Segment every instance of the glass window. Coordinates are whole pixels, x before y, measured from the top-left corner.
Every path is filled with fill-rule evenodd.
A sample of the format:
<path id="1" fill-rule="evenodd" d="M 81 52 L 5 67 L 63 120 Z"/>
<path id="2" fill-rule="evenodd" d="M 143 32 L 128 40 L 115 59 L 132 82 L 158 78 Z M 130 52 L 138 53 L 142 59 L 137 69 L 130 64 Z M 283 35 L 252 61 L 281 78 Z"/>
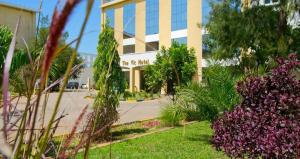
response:
<path id="1" fill-rule="evenodd" d="M 123 72 L 125 79 L 125 80 L 127 84 L 126 85 L 126 89 L 129 89 L 130 83 L 129 84 L 130 80 L 130 72 L 128 71 L 123 71 Z"/>
<path id="2" fill-rule="evenodd" d="M 264 0 L 264 4 L 273 4 L 278 2 L 280 0 Z"/>
<path id="3" fill-rule="evenodd" d="M 186 29 L 187 27 L 187 0 L 172 0 L 172 15 L 171 13 L 172 21 L 172 31 L 180 30 L 182 29 Z"/>
<path id="4" fill-rule="evenodd" d="M 159 42 L 150 42 L 146 43 L 146 51 L 155 51 L 159 50 Z"/>
<path id="5" fill-rule="evenodd" d="M 127 36 L 123 38 L 130 37 L 135 37 L 135 18 L 136 20 L 135 15 L 136 7 L 135 3 L 132 3 L 124 5 L 123 12 L 123 21 L 124 35 L 126 35 Z"/>
<path id="6" fill-rule="evenodd" d="M 180 38 L 172 39 L 172 42 L 176 42 L 180 44 L 187 44 L 187 37 L 184 37 Z"/>
<path id="7" fill-rule="evenodd" d="M 208 34 L 204 34 L 203 36 L 202 34 L 202 41 L 203 39 L 202 46 L 202 56 L 205 60 L 206 59 L 211 57 L 211 53 L 208 43 L 210 39 L 208 38 L 210 38 Z"/>
<path id="8" fill-rule="evenodd" d="M 108 23 L 109 26 L 113 28 L 114 28 L 114 15 L 115 17 L 114 13 L 114 9 L 109 9 L 107 10 L 106 11 L 106 19 Z"/>
<path id="9" fill-rule="evenodd" d="M 146 35 L 157 34 L 158 34 L 159 30 L 159 0 L 146 0 Z"/>
<path id="10" fill-rule="evenodd" d="M 272 0 L 265 0 L 265 4 L 269 4 L 271 1 Z"/>
<path id="11" fill-rule="evenodd" d="M 135 45 L 126 45 L 124 46 L 123 47 L 123 54 L 135 53 Z"/>

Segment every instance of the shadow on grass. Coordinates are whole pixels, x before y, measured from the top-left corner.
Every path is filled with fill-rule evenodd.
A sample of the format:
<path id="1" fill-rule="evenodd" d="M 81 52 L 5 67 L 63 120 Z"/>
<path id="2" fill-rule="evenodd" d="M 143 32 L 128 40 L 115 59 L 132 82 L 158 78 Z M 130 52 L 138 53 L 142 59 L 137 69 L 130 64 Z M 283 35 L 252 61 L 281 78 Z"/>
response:
<path id="1" fill-rule="evenodd" d="M 147 132 L 148 129 L 144 128 L 136 128 L 132 129 L 126 129 L 118 131 L 112 132 L 113 139 L 115 140 L 123 138 L 125 138 L 126 135 L 137 134 L 143 133 Z"/>
<path id="2" fill-rule="evenodd" d="M 197 135 L 186 137 L 189 141 L 193 141 L 202 142 L 206 144 L 211 144 L 211 137 L 213 136 L 205 134 L 200 134 L 202 135 Z"/>

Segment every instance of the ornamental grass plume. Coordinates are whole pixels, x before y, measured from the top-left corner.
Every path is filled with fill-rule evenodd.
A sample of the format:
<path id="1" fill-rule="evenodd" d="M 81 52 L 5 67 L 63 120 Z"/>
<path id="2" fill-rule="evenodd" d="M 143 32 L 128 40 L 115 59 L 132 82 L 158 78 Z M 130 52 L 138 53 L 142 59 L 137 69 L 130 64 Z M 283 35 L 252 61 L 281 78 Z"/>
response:
<path id="1" fill-rule="evenodd" d="M 42 91 L 44 89 L 48 74 L 50 67 L 55 56 L 55 54 L 57 50 L 59 38 L 60 38 L 70 16 L 73 10 L 77 4 L 79 4 L 80 0 L 67 0 L 61 12 L 58 11 L 57 6 L 55 9 L 50 27 L 49 34 L 45 47 L 44 57 L 42 65 L 42 70 L 40 88 L 41 88 L 38 94 L 37 101 L 35 106 L 33 118 L 33 122 L 31 125 L 31 131 L 29 137 L 29 144 L 28 142 L 29 151 L 31 151 L 31 146 L 33 135 L 33 131 L 35 128 L 37 115 Z M 41 151 L 44 151 L 46 146 L 46 141 L 48 137 L 49 133 L 53 120 L 54 119 L 51 119 L 46 130 L 45 136 L 42 138 L 45 140 L 40 143 L 44 146 L 41 146 Z M 53 112 L 53 114 L 57 115 L 57 112 Z M 41 155 L 39 152 L 37 156 Z"/>
<path id="2" fill-rule="evenodd" d="M 53 144 L 52 140 L 60 121 L 64 115 L 57 118 L 58 114 L 58 109 L 61 98 L 57 99 L 56 105 L 54 105 L 54 110 L 50 113 L 51 117 L 48 123 L 45 123 L 46 127 L 45 129 L 44 124 L 36 124 L 39 118 L 44 121 L 45 116 L 38 114 L 40 105 L 41 107 L 40 98 L 45 93 L 47 97 L 47 92 L 58 83 L 63 80 L 65 84 L 68 80 L 69 76 L 76 70 L 79 69 L 80 65 L 76 66 L 72 69 L 73 63 L 76 58 L 78 48 L 90 14 L 91 8 L 95 0 L 89 0 L 87 3 L 87 7 L 84 22 L 81 28 L 79 36 L 77 40 L 76 47 L 72 53 L 72 57 L 68 65 L 68 69 L 66 70 L 64 78 L 58 80 L 45 89 L 45 84 L 48 77 L 48 72 L 57 54 L 58 54 L 64 49 L 58 49 L 58 42 L 60 38 L 68 20 L 76 5 L 78 5 L 81 0 L 66 0 L 61 11 L 56 8 L 54 12 L 48 37 L 40 57 L 39 56 L 32 61 L 28 48 L 28 54 L 30 61 L 30 65 L 26 66 L 31 74 L 28 82 L 26 86 L 26 90 L 29 94 L 25 96 L 26 100 L 26 104 L 24 109 L 16 119 L 14 119 L 14 114 L 19 103 L 13 105 L 12 102 L 9 98 L 9 92 L 8 88 L 10 67 L 15 47 L 17 32 L 17 28 L 16 30 L 7 55 L 5 63 L 3 86 L 3 97 L 4 125 L 3 130 L 6 144 L 0 146 L 0 152 L 3 158 L 35 158 L 37 159 L 44 158 L 48 155 L 47 153 Z M 86 111 L 86 107 L 80 116 L 79 116 L 71 134 L 66 142 L 65 146 L 68 146 L 71 139 L 78 126 L 78 122 L 83 119 L 83 115 Z M 40 88 L 37 96 L 32 96 L 35 89 L 35 84 L 38 78 L 40 78 Z M 47 104 L 46 96 L 45 101 L 42 105 L 46 107 Z M 64 86 L 60 92 L 60 96 L 62 95 Z M 41 70 L 43 75 L 39 76 Z"/>
<path id="3" fill-rule="evenodd" d="M 70 134 L 69 134 L 64 142 L 61 152 L 59 155 L 59 158 L 63 159 L 68 158 L 67 152 L 66 151 L 70 145 L 73 140 L 76 133 L 77 128 L 79 127 L 80 123 L 83 119 L 85 114 L 86 114 L 88 108 L 88 104 L 87 106 L 85 106 L 83 110 L 81 112 L 75 123 L 75 125 L 74 125 L 72 130 Z"/>
<path id="4" fill-rule="evenodd" d="M 72 12 L 75 7 L 80 1 L 81 0 L 68 0 L 65 5 L 63 9 L 60 14 L 56 7 L 53 15 L 51 24 L 50 28 L 49 37 L 46 43 L 45 48 L 45 55 L 43 65 L 43 78 L 47 74 L 51 65 L 53 59 L 55 55 L 58 45 L 59 38 L 60 38 L 67 22 Z"/>
<path id="5" fill-rule="evenodd" d="M 10 105 L 9 98 L 9 72 L 11 65 L 14 52 L 16 44 L 17 34 L 19 29 L 20 19 L 19 17 L 14 33 L 14 34 L 11 41 L 8 52 L 6 57 L 5 62 L 3 73 L 2 89 L 3 95 L 3 130 L 2 128 L 4 138 L 6 143 L 5 143 L 1 146 L 0 151 L 3 155 L 4 154 L 9 157 L 12 155 L 12 151 L 10 149 L 7 141 L 8 139 L 8 131 L 7 126 L 9 122 L 9 116 L 8 114 Z"/>
<path id="6" fill-rule="evenodd" d="M 238 83 L 237 90 L 239 94 L 243 97 L 241 104 L 237 106 L 232 112 L 226 112 L 215 121 L 212 126 L 214 133 L 212 141 L 216 148 L 223 151 L 229 156 L 235 158 L 276 158 L 281 159 L 296 158 L 300 158 L 300 80 L 292 73 L 299 68 L 300 63 L 295 54 L 291 54 L 287 60 L 280 58 L 277 61 L 279 66 L 270 73 L 262 77 L 251 77 L 243 81 Z"/>

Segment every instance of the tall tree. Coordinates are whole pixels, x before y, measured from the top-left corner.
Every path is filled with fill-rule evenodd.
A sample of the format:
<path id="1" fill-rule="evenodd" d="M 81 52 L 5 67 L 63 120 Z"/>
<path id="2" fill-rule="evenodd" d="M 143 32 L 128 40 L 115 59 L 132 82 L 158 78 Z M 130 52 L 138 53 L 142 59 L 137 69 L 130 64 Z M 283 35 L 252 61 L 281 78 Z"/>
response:
<path id="1" fill-rule="evenodd" d="M 166 49 L 167 48 L 162 48 L 158 54 L 155 61 L 154 65 L 147 66 L 145 70 L 146 84 L 149 88 L 154 89 L 160 88 L 166 84 L 168 93 L 174 93 L 174 87 L 177 86 L 185 85 L 192 80 L 192 78 L 196 71 L 196 60 L 195 53 L 194 49 L 188 49 L 185 44 L 181 44 L 174 42 L 170 48 Z"/>
<path id="2" fill-rule="evenodd" d="M 114 37 L 114 33 L 113 29 L 106 25 L 99 36 L 98 49 L 98 54 L 94 64 L 94 79 L 96 83 L 96 89 L 98 89 L 98 92 L 94 102 L 94 126 L 95 130 L 101 130 L 102 128 L 102 133 L 98 135 L 98 139 L 107 139 L 109 135 L 110 128 L 115 121 L 117 121 L 118 117 L 117 107 L 119 106 L 119 97 L 120 93 L 124 92 L 125 88 L 125 82 L 123 73 L 119 63 L 120 62 L 120 58 L 117 51 L 118 43 Z"/>
<path id="3" fill-rule="evenodd" d="M 280 56 L 287 56 L 289 52 L 294 52 L 300 49 L 298 43 L 299 39 L 299 29 L 295 28 L 287 24 L 290 13 L 287 8 L 289 4 L 287 1 L 282 1 L 277 5 L 269 6 L 255 5 L 255 0 L 252 0 L 252 6 L 241 8 L 241 0 L 229 0 L 221 3 L 213 3 L 211 12 L 208 23 L 206 26 L 209 31 L 209 46 L 213 53 L 213 57 L 217 59 L 240 58 L 241 60 L 241 66 L 246 70 L 255 70 L 257 73 L 260 66 L 265 66 L 270 63 L 270 59 Z"/>

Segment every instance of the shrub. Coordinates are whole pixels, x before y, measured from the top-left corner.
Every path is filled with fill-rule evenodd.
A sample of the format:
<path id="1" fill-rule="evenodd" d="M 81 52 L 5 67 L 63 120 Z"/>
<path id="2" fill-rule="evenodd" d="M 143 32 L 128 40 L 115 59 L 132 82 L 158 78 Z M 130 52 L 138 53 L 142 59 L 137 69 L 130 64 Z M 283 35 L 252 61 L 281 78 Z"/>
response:
<path id="1" fill-rule="evenodd" d="M 205 79 L 203 84 L 195 83 L 190 84 L 186 87 L 181 88 L 177 92 L 177 98 L 176 103 L 182 107 L 184 111 L 186 119 L 184 120 L 211 120 L 215 118 L 219 113 L 225 111 L 232 110 L 235 105 L 239 102 L 239 97 L 235 89 L 235 85 L 236 77 L 233 76 L 229 68 L 224 67 L 217 65 L 213 65 L 215 66 L 211 66 L 206 70 L 204 72 Z"/>
<path id="2" fill-rule="evenodd" d="M 168 105 L 163 109 L 161 113 L 161 117 L 162 123 L 166 126 L 176 126 L 180 125 L 180 121 L 184 119 L 185 118 L 184 115 L 183 111 L 184 111 L 179 105 L 173 104 L 169 104 L 171 105 Z"/>
<path id="3" fill-rule="evenodd" d="M 176 101 L 180 106 L 184 108 L 186 116 L 186 120 L 190 121 L 193 120 L 199 120 L 212 119 L 218 112 L 216 106 L 213 104 L 209 95 L 208 88 L 205 86 L 201 84 L 195 83 L 193 83 L 184 88 L 180 89 L 179 90 L 177 94 L 177 101 Z"/>
<path id="4" fill-rule="evenodd" d="M 117 109 L 119 105 L 119 98 L 121 94 L 125 91 L 125 82 L 122 70 L 119 64 L 120 60 L 117 49 L 118 44 L 114 36 L 114 30 L 106 24 L 103 29 L 99 36 L 98 50 L 98 54 L 94 64 L 94 79 L 96 82 L 96 89 L 98 89 L 97 95 L 93 104 L 94 108 L 94 123 L 96 131 L 102 130 L 102 133 L 96 136 L 100 140 L 104 140 L 109 138 L 110 134 L 110 129 L 114 122 L 118 120 L 119 115 Z"/>
<path id="5" fill-rule="evenodd" d="M 243 101 L 233 111 L 225 113 L 214 122 L 212 126 L 214 130 L 213 143 L 218 150 L 223 150 L 228 156 L 236 158 L 300 158 L 300 81 L 293 75 L 292 70 L 300 65 L 295 54 L 290 55 L 288 60 L 279 59 L 278 62 L 279 66 L 272 71 L 272 73 L 262 77 L 252 77 L 238 83 L 237 92 L 243 97 Z"/>
<path id="6" fill-rule="evenodd" d="M 171 47 L 167 49 L 163 47 L 157 55 L 156 60 L 152 66 L 147 66 L 145 69 L 145 77 L 146 85 L 149 91 L 156 93 L 163 85 L 167 86 L 167 93 L 174 94 L 174 90 L 175 86 L 185 85 L 191 81 L 193 76 L 196 72 L 197 67 L 196 63 L 195 50 L 193 49 L 189 49 L 185 44 L 181 44 L 174 42 Z"/>

